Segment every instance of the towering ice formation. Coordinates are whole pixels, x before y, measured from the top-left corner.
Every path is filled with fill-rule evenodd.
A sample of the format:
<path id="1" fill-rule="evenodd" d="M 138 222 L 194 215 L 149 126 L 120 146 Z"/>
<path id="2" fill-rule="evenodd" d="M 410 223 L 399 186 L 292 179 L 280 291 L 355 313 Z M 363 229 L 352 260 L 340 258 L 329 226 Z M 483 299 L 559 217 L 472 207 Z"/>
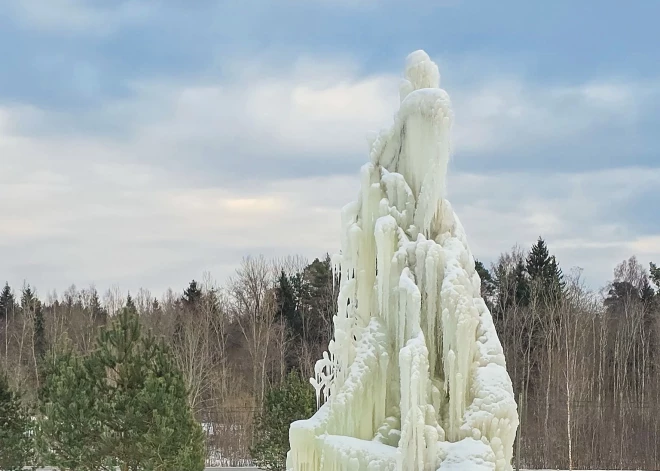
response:
<path id="1" fill-rule="evenodd" d="M 439 70 L 423 50 L 409 54 L 400 91 L 401 104 L 391 129 L 382 132 L 371 142 L 370 161 L 362 167 L 360 197 L 342 210 L 341 254 L 335 257 L 335 273 L 340 279 L 338 311 L 334 318 L 334 338 L 316 367 L 316 376 L 312 381 L 321 407 L 312 418 L 291 424 L 287 468 L 292 471 L 351 471 L 510 470 L 514 439 L 518 425 L 517 409 L 502 350 L 490 313 L 480 295 L 480 281 L 461 223 L 444 196 L 445 178 L 450 151 L 451 104 L 447 93 L 439 88 Z"/>

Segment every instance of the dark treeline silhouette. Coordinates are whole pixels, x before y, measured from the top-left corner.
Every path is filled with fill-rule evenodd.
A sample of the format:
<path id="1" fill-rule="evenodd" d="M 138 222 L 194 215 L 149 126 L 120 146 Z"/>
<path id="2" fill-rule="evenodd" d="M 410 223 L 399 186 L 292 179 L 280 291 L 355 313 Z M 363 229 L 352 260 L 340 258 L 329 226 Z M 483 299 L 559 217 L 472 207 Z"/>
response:
<path id="1" fill-rule="evenodd" d="M 612 281 L 598 293 L 586 288 L 577 269 L 565 274 L 541 237 L 528 251 L 513 247 L 488 268 L 475 261 L 482 283 L 482 294 L 490 308 L 505 354 L 521 413 L 520 461 L 527 467 L 660 469 L 660 382 L 658 378 L 660 338 L 660 269 L 652 263 L 648 270 L 633 257 L 621 263 L 614 272 Z M 337 285 L 328 256 L 310 263 L 299 256 L 273 260 L 260 257 L 246 257 L 229 281 L 221 287 L 206 274 L 200 282 L 193 280 L 179 295 L 170 289 L 158 300 L 145 289 L 125 295 L 116 287 L 100 295 L 94 287 L 79 289 L 73 286 L 60 296 L 53 294 L 40 298 L 28 283 L 18 290 L 6 285 L 0 292 L 0 372 L 7 372 L 11 387 L 22 392 L 25 403 L 36 401 L 36 392 L 44 381 L 41 363 L 48 352 L 67 342 L 84 354 L 94 348 L 97 330 L 126 306 L 135 307 L 144 326 L 167 341 L 186 380 L 191 406 L 208 433 L 209 454 L 221 455 L 226 464 L 242 464 L 249 456 L 254 418 L 270 388 L 281 383 L 290 371 L 297 370 L 305 377 L 312 377 L 314 364 L 326 348 L 332 333 L 332 317 L 336 311 Z"/>

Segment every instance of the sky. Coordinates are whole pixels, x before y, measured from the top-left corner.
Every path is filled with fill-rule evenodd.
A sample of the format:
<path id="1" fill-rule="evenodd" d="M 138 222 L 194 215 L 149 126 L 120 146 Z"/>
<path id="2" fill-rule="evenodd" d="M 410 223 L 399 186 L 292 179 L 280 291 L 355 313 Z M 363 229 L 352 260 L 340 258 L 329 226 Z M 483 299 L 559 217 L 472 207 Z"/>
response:
<path id="1" fill-rule="evenodd" d="M 423 48 L 440 67 L 441 85 L 450 95 L 454 108 L 453 153 L 448 178 L 448 197 L 464 225 L 473 254 L 488 265 L 516 244 L 526 248 L 542 235 L 565 272 L 579 266 L 585 282 L 596 290 L 608 282 L 616 265 L 634 254 L 641 263 L 660 262 L 660 59 L 658 23 L 660 1 L 556 0 L 552 2 L 439 0 L 113 0 L 5 0 L 0 3 L 0 277 L 17 289 L 27 282 L 42 294 L 71 286 L 137 291 L 140 286 L 158 294 L 170 287 L 178 291 L 207 272 L 222 284 L 246 256 L 279 257 L 298 254 L 310 259 L 339 251 L 340 208 L 357 197 L 360 166 L 368 161 L 367 133 L 390 125 L 398 104 L 398 87 L 407 53 Z"/>

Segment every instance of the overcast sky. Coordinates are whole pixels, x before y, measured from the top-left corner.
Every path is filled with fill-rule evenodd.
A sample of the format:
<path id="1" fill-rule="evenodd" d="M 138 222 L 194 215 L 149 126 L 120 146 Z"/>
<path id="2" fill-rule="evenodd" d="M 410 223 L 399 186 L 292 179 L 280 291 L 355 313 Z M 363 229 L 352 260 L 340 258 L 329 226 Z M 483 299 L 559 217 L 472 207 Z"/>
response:
<path id="1" fill-rule="evenodd" d="M 453 98 L 455 151 L 450 167 L 448 195 L 464 225 L 474 256 L 488 263 L 517 243 L 527 246 L 542 234 L 566 271 L 578 265 L 594 289 L 606 283 L 617 263 L 634 254 L 644 263 L 660 260 L 660 34 L 657 27 L 660 1 L 556 0 L 552 2 L 439 0 L 164 0 L 160 1 L 4 0 L 0 7 L 0 278 L 19 288 L 26 280 L 41 293 L 94 283 L 101 292 L 116 284 L 125 291 L 145 287 L 158 294 L 170 286 L 178 291 L 207 270 L 222 283 L 245 255 L 301 254 L 311 258 L 339 250 L 339 210 L 356 196 L 359 167 L 368 160 L 365 134 L 390 124 L 398 103 L 397 90 L 406 54 L 421 47 L 439 64 L 443 86 Z"/>

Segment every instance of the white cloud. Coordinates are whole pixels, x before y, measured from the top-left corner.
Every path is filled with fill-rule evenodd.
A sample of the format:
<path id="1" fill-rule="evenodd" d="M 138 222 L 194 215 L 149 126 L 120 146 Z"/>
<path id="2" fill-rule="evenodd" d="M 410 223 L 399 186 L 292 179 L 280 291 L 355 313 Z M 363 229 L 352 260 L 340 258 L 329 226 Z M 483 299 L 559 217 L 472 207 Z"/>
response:
<path id="1" fill-rule="evenodd" d="M 19 22 L 26 26 L 44 31 L 66 33 L 90 33 L 96 35 L 103 35 L 113 32 L 121 25 L 146 18 L 150 10 L 148 3 L 140 0 L 126 0 L 107 2 L 92 2 L 85 0 L 9 0 L 8 6 L 10 11 Z"/>
<path id="2" fill-rule="evenodd" d="M 660 83 L 623 83 L 613 79 L 585 83 L 574 86 L 543 87 L 518 78 L 494 79 L 469 88 L 460 88 L 452 94 L 456 116 L 456 148 L 477 154 L 495 150 L 502 152 L 532 148 L 540 149 L 549 144 L 556 144 L 559 140 L 579 139 L 613 124 L 618 128 L 633 127 L 644 109 L 652 108 L 660 95 Z"/>
<path id="3" fill-rule="evenodd" d="M 116 283 L 129 290 L 144 285 L 158 292 L 169 286 L 180 287 L 206 269 L 222 279 L 231 272 L 244 254 L 263 252 L 269 255 L 299 253 L 312 257 L 339 249 L 339 208 L 356 196 L 359 166 L 367 160 L 365 133 L 390 123 L 398 102 L 398 77 L 391 75 L 362 76 L 351 62 L 301 60 L 284 72 L 253 63 L 235 68 L 226 81 L 203 79 L 190 83 L 155 82 L 134 84 L 135 97 L 107 104 L 96 116 L 55 115 L 29 107 L 0 108 L 0 214 L 0 255 L 10 280 L 16 287 L 26 278 L 43 290 L 95 282 L 101 289 Z M 660 169 L 622 168 L 614 170 L 579 173 L 450 173 L 449 196 L 466 228 L 474 252 L 479 258 L 492 259 L 517 242 L 527 245 L 543 234 L 565 267 L 581 265 L 594 287 L 603 283 L 616 263 L 634 252 L 648 260 L 660 257 L 657 235 L 639 234 L 627 227 L 626 214 L 610 214 L 610 204 L 627 202 L 660 187 Z M 458 147 L 483 154 L 498 146 L 535 149 L 547 142 L 597 131 L 602 124 L 622 114 L 633 116 L 642 109 L 636 87 L 605 81 L 542 90 L 517 78 L 450 90 L 456 107 Z M 105 136 L 47 133 L 48 129 L 63 123 L 68 127 L 77 119 L 96 119 L 122 126 L 126 132 Z M 338 169 L 332 167 L 334 158 L 348 163 Z M 205 174 L 204 184 L 193 176 Z M 568 131 L 563 123 L 577 127 Z"/>

